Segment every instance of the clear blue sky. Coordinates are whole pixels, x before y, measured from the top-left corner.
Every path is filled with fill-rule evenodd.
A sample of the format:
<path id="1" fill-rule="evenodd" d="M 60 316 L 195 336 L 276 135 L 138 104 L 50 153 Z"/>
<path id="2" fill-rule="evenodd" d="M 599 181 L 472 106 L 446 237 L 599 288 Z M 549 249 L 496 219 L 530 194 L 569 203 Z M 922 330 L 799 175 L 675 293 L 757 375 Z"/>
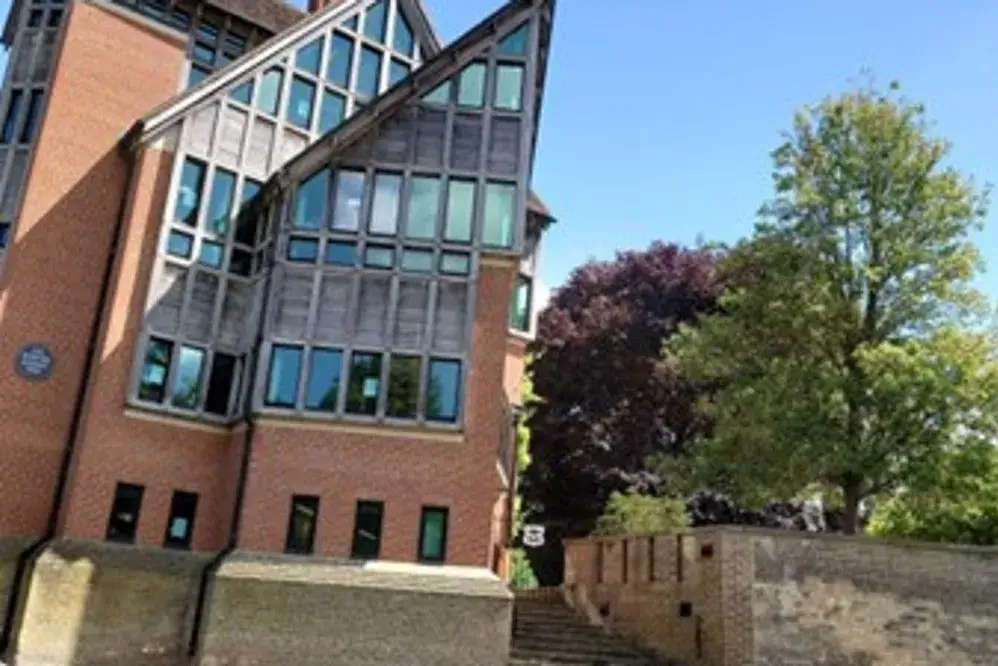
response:
<path id="1" fill-rule="evenodd" d="M 543 280 L 550 286 L 561 284 L 571 269 L 591 257 L 608 258 L 618 249 L 643 247 L 656 238 L 691 245 L 700 234 L 707 240 L 733 240 L 750 232 L 756 209 L 770 194 L 770 151 L 776 146 L 796 107 L 845 88 L 865 67 L 873 70 L 881 81 L 897 78 L 908 96 L 924 101 L 939 133 L 953 141 L 952 163 L 984 182 L 998 182 L 998 4 L 984 0 L 944 3 L 931 0 L 846 0 L 818 5 L 787 0 L 622 0 L 610 3 L 593 0 L 560 0 L 534 185 L 560 220 L 548 235 L 543 262 Z M 423 0 L 444 41 L 451 40 L 500 5 L 502 0 Z M 993 214 L 985 231 L 976 239 L 992 265 L 998 260 L 998 214 Z M 998 298 L 998 274 L 987 274 L 979 284 L 993 299 Z M 5 17 L 11 0 L 0 0 L 0 12 Z"/>

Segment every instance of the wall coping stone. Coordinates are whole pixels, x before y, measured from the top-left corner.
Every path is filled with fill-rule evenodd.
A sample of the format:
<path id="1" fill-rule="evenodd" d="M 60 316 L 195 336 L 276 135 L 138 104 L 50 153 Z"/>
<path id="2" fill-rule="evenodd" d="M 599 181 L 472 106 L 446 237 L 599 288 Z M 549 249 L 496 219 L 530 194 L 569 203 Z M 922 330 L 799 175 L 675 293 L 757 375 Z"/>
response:
<path id="1" fill-rule="evenodd" d="M 199 574 L 215 554 L 210 552 L 204 553 L 163 548 L 145 547 L 96 541 L 64 538 L 57 538 L 44 549 L 39 558 L 39 564 L 43 565 L 52 559 L 63 560 L 90 560 L 99 566 L 118 569 L 164 572 L 181 575 Z"/>
<path id="2" fill-rule="evenodd" d="M 15 560 L 33 544 L 37 539 L 18 537 L 0 537 L 0 561 L 4 561 Z"/>

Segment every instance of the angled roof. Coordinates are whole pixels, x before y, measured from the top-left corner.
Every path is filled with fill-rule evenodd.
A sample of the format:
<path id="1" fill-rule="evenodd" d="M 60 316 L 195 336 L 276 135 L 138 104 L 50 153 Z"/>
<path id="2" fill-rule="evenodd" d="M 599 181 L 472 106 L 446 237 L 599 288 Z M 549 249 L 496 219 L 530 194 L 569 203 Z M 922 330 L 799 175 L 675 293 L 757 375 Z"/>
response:
<path id="1" fill-rule="evenodd" d="M 207 4 L 234 15 L 276 34 L 284 31 L 305 18 L 307 14 L 281 0 L 205 0 Z M 333 4 L 337 4 L 343 0 L 334 0 Z"/>

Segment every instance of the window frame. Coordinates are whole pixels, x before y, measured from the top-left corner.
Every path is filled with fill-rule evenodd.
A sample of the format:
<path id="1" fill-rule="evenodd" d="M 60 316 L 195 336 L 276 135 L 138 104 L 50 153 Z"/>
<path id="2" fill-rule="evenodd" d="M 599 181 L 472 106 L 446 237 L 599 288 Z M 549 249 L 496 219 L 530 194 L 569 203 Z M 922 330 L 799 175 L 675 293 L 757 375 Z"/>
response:
<path id="1" fill-rule="evenodd" d="M 174 490 L 172 497 L 164 535 L 163 547 L 168 549 L 185 550 L 191 550 L 196 522 L 199 499 L 199 493 L 179 490 Z M 178 500 L 183 501 L 190 501 L 192 506 L 185 538 L 178 540 L 174 539 L 171 534 L 171 527 L 177 511 Z"/>
<path id="2" fill-rule="evenodd" d="M 144 485 L 118 481 L 115 486 L 107 521 L 104 541 L 126 545 L 135 545 L 139 535 L 139 526 L 144 495 L 146 489 Z M 116 508 L 123 491 L 133 491 L 135 504 L 134 518 L 131 524 L 132 532 L 129 536 L 116 536 L 112 533 L 113 521 L 117 513 L 121 513 Z"/>
<path id="3" fill-rule="evenodd" d="M 382 500 L 358 500 L 355 505 L 354 523 L 351 546 L 351 559 L 366 561 L 372 561 L 380 559 L 384 528 L 385 504 Z M 366 555 L 358 554 L 358 545 L 359 541 L 358 536 L 359 529 L 358 522 L 363 508 L 376 508 L 378 513 L 378 527 L 375 551 L 373 555 Z"/>
<path id="4" fill-rule="evenodd" d="M 447 550 L 449 538 L 449 526 L 450 520 L 449 511 L 449 507 L 429 505 L 423 505 L 421 509 L 420 519 L 419 536 L 416 555 L 418 563 L 428 565 L 444 565 L 447 560 Z M 423 555 L 425 547 L 427 519 L 429 514 L 441 514 L 443 517 L 443 525 L 440 549 L 441 553 L 439 557 L 428 558 Z"/>
<path id="5" fill-rule="evenodd" d="M 284 555 L 311 556 L 315 554 L 315 544 L 319 526 L 319 522 L 321 498 L 316 495 L 308 495 L 294 494 L 291 499 L 284 550 Z M 301 550 L 293 549 L 292 544 L 293 529 L 295 525 L 295 507 L 299 504 L 310 505 L 313 512 L 313 523 L 307 546 Z"/>

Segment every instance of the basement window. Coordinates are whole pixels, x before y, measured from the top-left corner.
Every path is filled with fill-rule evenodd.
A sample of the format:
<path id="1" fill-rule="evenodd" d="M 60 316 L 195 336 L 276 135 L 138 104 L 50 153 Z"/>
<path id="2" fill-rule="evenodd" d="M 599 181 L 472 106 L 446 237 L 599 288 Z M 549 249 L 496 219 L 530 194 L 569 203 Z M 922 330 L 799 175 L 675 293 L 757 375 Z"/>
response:
<path id="1" fill-rule="evenodd" d="M 418 560 L 423 563 L 443 564 L 446 559 L 446 554 L 448 519 L 448 509 L 437 507 L 423 507 L 422 512 L 420 528 Z"/>
<path id="2" fill-rule="evenodd" d="M 285 549 L 286 554 L 309 555 L 313 553 L 319 506 L 319 498 L 314 496 L 307 496 L 295 495 L 292 499 Z"/>
<path id="3" fill-rule="evenodd" d="M 189 550 L 191 545 L 194 523 L 198 501 L 198 494 L 181 491 L 175 491 L 172 498 L 170 512 L 164 542 L 164 547 L 185 550 Z"/>
<path id="4" fill-rule="evenodd" d="M 383 503 L 379 501 L 359 501 L 356 508 L 355 523 L 351 553 L 352 558 L 369 560 L 378 558 L 380 553 L 380 546 L 384 507 Z"/>
<path id="5" fill-rule="evenodd" d="M 144 492 L 144 486 L 119 482 L 116 487 L 106 533 L 106 540 L 119 543 L 133 544 L 136 538 L 138 521 Z"/>

